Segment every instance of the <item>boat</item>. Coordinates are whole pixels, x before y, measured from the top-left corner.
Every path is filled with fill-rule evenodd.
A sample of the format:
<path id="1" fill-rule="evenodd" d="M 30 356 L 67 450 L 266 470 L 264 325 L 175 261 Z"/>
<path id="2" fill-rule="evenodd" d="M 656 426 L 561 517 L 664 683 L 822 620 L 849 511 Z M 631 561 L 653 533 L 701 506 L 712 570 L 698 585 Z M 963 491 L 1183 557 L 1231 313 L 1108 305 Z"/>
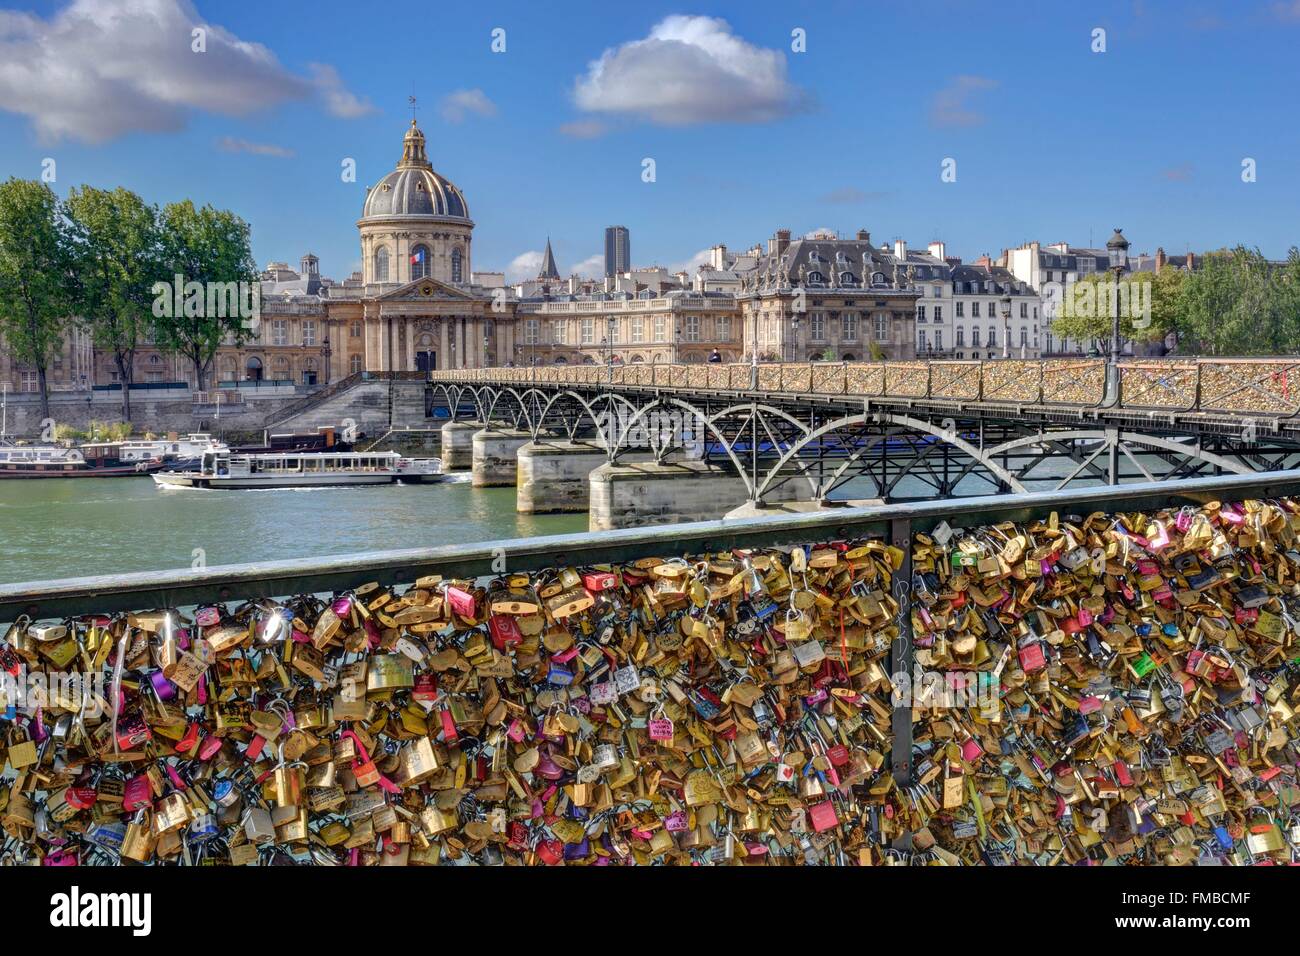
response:
<path id="1" fill-rule="evenodd" d="M 148 460 L 130 460 L 123 457 L 121 442 L 87 443 L 75 448 L 58 445 L 38 445 L 30 446 L 8 445 L 0 446 L 0 478 L 121 477 L 147 474 L 161 470 L 166 464 L 161 458 Z"/>
<path id="2" fill-rule="evenodd" d="M 228 449 L 226 445 L 205 432 L 190 433 L 183 439 L 164 439 L 148 440 L 144 439 L 130 440 L 122 442 L 122 459 L 129 461 L 146 461 L 157 459 L 168 461 L 198 459 L 205 451 L 223 451 Z"/>
<path id="3" fill-rule="evenodd" d="M 429 482 L 442 480 L 441 459 L 405 459 L 395 452 L 287 452 L 263 454 L 240 454 L 229 452 L 204 452 L 197 470 L 166 469 L 151 475 L 157 485 L 168 488 L 234 489 L 325 487 Z"/>
<path id="4" fill-rule="evenodd" d="M 334 426 L 320 426 L 314 432 L 294 433 L 264 433 L 262 444 L 235 446 L 232 451 L 238 454 L 262 454 L 276 452 L 345 452 L 353 450 L 354 445 L 341 437 Z"/>

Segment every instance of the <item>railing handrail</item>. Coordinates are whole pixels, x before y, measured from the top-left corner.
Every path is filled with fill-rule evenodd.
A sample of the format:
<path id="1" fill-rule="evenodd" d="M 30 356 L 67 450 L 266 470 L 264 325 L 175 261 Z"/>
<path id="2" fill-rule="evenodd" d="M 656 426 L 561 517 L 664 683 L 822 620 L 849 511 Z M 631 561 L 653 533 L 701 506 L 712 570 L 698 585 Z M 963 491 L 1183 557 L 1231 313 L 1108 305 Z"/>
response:
<path id="1" fill-rule="evenodd" d="M 1121 386 L 1120 403 L 1108 405 L 1100 388 L 1095 401 L 1071 401 L 1068 397 L 1048 396 L 1047 375 L 1050 368 L 1104 369 L 1105 359 L 1089 358 L 1012 360 L 1021 365 L 1034 365 L 1033 397 L 990 395 L 986 388 L 990 370 L 999 369 L 1005 361 L 966 360 L 978 366 L 977 401 L 1006 406 L 1042 405 L 1051 407 L 1086 408 L 1148 412 L 1153 410 L 1251 416 L 1291 420 L 1300 415 L 1300 358 L 1276 357 L 1220 359 L 1208 357 L 1160 359 L 1142 358 L 1124 359 L 1119 364 Z M 879 390 L 860 387 L 853 393 L 868 397 L 949 401 L 954 396 L 935 394 L 933 370 L 937 364 L 963 364 L 940 360 L 915 359 L 890 362 L 808 363 L 761 363 L 759 369 L 776 369 L 776 386 L 750 389 L 754 391 L 806 391 L 785 386 L 786 372 L 836 364 L 847 369 L 869 369 L 879 376 Z M 1150 401 L 1124 402 L 1122 385 L 1127 373 L 1166 369 L 1172 375 L 1191 371 L 1194 377 L 1189 389 L 1193 400 L 1185 407 Z M 1226 392 L 1220 387 L 1216 394 L 1228 396 L 1253 392 L 1263 394 L 1264 407 L 1235 407 L 1221 402 L 1205 404 L 1205 369 L 1250 369 L 1253 365 L 1264 370 L 1255 382 L 1243 382 L 1234 370 Z M 513 369 L 492 368 L 431 372 L 430 382 L 481 383 L 518 380 Z M 901 365 L 913 369 L 917 362 L 927 362 L 924 396 L 889 388 L 889 372 Z M 694 383 L 674 383 L 672 378 L 687 376 L 687 369 L 700 368 L 702 363 L 651 365 L 653 387 L 702 387 Z M 555 373 L 547 384 L 592 384 L 581 370 L 597 366 L 546 366 Z M 1264 377 L 1271 377 L 1275 387 L 1281 375 L 1281 392 L 1259 387 Z M 842 392 L 820 392 L 812 388 L 812 394 L 849 394 L 847 383 Z M 1296 388 L 1291 387 L 1289 373 L 1296 371 Z M 748 363 L 731 363 L 727 367 L 744 367 Z"/>
<path id="2" fill-rule="evenodd" d="M 204 568 L 87 577 L 0 586 L 0 624 L 27 613 L 34 618 L 62 617 L 346 590 L 373 580 L 388 586 L 438 572 L 452 578 L 494 575 L 504 554 L 511 572 L 627 561 L 642 557 L 722 551 L 727 549 L 849 539 L 883 534 L 891 521 L 908 520 L 915 531 L 927 531 L 943 521 L 954 527 L 1033 519 L 1055 510 L 1070 514 L 1157 509 L 1195 501 L 1280 497 L 1300 494 L 1300 470 L 1192 479 L 836 509 L 811 514 L 801 513 L 452 545 L 430 548 L 366 552 Z"/>

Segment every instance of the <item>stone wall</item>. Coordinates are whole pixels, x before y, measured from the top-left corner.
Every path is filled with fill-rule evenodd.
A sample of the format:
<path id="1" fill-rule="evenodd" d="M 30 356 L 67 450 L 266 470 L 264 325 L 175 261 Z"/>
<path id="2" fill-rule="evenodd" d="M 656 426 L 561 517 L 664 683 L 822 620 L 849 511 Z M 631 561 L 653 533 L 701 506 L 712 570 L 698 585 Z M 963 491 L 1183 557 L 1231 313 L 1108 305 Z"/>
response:
<path id="1" fill-rule="evenodd" d="M 222 406 L 218 420 L 213 406 L 201 406 L 201 414 L 196 414 L 189 391 L 172 392 L 149 391 L 133 392 L 131 398 L 132 420 L 135 434 L 197 431 L 261 433 L 266 418 L 291 401 L 292 397 L 248 401 L 240 405 Z M 85 430 L 92 420 L 113 423 L 121 421 L 121 398 L 118 392 L 83 392 L 51 393 L 50 398 L 50 416 L 56 424 Z M 39 440 L 42 436 L 42 413 L 39 395 L 10 393 L 5 404 L 4 429 L 6 437 Z"/>

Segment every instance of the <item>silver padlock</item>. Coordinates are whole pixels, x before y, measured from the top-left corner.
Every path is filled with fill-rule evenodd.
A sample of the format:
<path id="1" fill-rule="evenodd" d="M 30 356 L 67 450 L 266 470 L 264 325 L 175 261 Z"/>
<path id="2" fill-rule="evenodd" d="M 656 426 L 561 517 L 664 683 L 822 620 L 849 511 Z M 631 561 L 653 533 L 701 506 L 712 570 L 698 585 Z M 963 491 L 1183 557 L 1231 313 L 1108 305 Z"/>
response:
<path id="1" fill-rule="evenodd" d="M 275 830 L 269 811 L 262 807 L 255 806 L 248 809 L 245 814 L 244 821 L 245 834 L 251 842 L 265 842 L 273 840 L 275 836 Z"/>

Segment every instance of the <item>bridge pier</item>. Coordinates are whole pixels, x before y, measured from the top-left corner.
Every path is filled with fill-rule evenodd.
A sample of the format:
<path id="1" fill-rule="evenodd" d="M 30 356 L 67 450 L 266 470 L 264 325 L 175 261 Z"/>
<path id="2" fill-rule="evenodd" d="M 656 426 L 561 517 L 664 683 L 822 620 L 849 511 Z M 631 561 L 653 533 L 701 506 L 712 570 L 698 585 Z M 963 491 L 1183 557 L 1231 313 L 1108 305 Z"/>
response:
<path id="1" fill-rule="evenodd" d="M 530 442 L 518 448 L 517 457 L 518 488 L 516 510 L 521 513 L 587 512 L 589 504 L 590 475 L 594 470 L 607 462 L 607 454 L 597 441 L 550 440 L 541 442 Z"/>
<path id="2" fill-rule="evenodd" d="M 472 436 L 472 485 L 476 487 L 490 487 L 513 486 L 517 483 L 517 467 L 516 452 L 532 440 L 529 432 L 503 428 L 497 429 L 489 427 L 474 432 Z"/>
<path id="3" fill-rule="evenodd" d="M 472 442 L 474 434 L 484 426 L 482 422 L 449 422 L 443 425 L 441 431 L 441 457 L 443 470 L 447 472 L 468 470 L 472 464 Z"/>
<path id="4" fill-rule="evenodd" d="M 589 529 L 594 531 L 672 523 L 719 519 L 749 499 L 743 478 L 703 461 L 681 461 L 658 464 L 652 462 L 604 464 L 592 471 L 590 477 Z M 784 483 L 767 496 L 766 500 L 781 501 L 811 498 L 813 487 L 807 479 L 800 477 Z"/>

